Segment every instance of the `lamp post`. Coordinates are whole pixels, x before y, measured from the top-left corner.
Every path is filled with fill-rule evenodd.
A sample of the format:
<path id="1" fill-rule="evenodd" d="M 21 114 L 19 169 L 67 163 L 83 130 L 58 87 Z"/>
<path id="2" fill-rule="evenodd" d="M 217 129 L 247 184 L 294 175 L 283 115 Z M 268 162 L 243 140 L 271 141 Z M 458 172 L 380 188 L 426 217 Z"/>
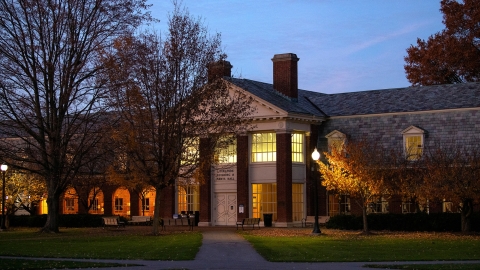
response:
<path id="1" fill-rule="evenodd" d="M 6 230 L 5 221 L 5 174 L 8 168 L 9 167 L 5 164 L 1 164 L 0 168 L 2 172 L 3 179 L 2 192 L 2 220 L 0 230 Z"/>
<path id="2" fill-rule="evenodd" d="M 320 234 L 321 232 L 319 227 L 318 218 L 318 181 L 316 173 L 315 172 L 314 181 L 314 185 L 315 191 L 314 202 L 315 220 L 313 229 L 312 234 Z M 314 161 L 314 169 L 316 172 L 317 168 L 317 162 L 320 158 L 320 154 L 317 150 L 317 148 L 316 147 L 311 156 Z"/>

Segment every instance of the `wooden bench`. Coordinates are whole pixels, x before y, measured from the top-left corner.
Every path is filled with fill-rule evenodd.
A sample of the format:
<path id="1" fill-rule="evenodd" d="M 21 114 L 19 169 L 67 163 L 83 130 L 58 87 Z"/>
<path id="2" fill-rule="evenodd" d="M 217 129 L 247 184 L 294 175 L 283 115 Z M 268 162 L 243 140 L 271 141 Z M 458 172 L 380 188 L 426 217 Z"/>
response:
<path id="1" fill-rule="evenodd" d="M 244 230 L 244 225 L 252 225 L 252 229 L 254 229 L 254 226 L 257 225 L 260 230 L 259 222 L 260 224 L 260 218 L 245 218 L 240 222 L 239 220 L 236 224 L 237 228 L 238 231 L 238 227 L 241 225 L 242 226 L 242 230 Z"/>
<path id="2" fill-rule="evenodd" d="M 189 217 L 187 218 L 176 218 L 178 219 L 170 218 L 165 218 L 161 219 L 160 224 L 163 230 L 166 230 L 166 227 L 169 226 L 188 226 L 190 230 L 194 231 L 193 230 L 193 227 L 195 223 L 195 218 L 193 217 Z"/>
<path id="3" fill-rule="evenodd" d="M 120 221 L 119 221 L 118 217 L 102 217 L 103 221 L 103 229 L 108 226 L 114 226 L 118 228 L 120 228 L 120 226 L 125 227 L 125 223 Z"/>
<path id="4" fill-rule="evenodd" d="M 315 216 L 307 216 L 306 218 L 302 219 L 302 227 L 306 227 L 307 225 L 311 225 L 313 226 L 315 222 Z M 318 216 L 318 223 L 322 225 L 329 221 L 330 217 L 328 216 Z"/>
<path id="5" fill-rule="evenodd" d="M 149 216 L 132 216 L 130 221 L 128 221 L 129 224 L 136 225 L 151 225 L 152 223 L 151 217 Z"/>

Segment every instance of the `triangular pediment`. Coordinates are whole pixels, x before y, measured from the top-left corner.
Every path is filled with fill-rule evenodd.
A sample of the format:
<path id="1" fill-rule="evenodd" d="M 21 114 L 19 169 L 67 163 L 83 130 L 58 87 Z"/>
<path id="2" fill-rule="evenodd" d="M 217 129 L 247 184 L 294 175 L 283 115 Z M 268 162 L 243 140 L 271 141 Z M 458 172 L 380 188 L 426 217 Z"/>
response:
<path id="1" fill-rule="evenodd" d="M 325 136 L 328 139 L 342 139 L 342 140 L 346 138 L 346 135 L 343 133 L 337 130 L 335 130 L 331 132 Z"/>
<path id="2" fill-rule="evenodd" d="M 288 116 L 288 112 L 276 106 L 271 103 L 264 100 L 234 85 L 233 84 L 229 91 L 239 91 L 243 93 L 245 95 L 253 98 L 252 106 L 256 107 L 256 112 L 251 116 L 258 119 L 286 117 Z"/>
<path id="3" fill-rule="evenodd" d="M 406 135 L 411 134 L 423 134 L 426 132 L 422 129 L 417 127 L 412 125 L 413 126 L 411 126 L 407 128 L 402 131 L 402 134 Z"/>

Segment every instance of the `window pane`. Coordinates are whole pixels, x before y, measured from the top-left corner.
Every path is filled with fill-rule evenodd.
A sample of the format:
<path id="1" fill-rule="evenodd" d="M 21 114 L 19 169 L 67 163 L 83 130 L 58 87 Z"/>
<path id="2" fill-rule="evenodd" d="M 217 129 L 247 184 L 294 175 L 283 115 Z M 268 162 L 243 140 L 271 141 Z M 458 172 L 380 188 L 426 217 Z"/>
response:
<path id="1" fill-rule="evenodd" d="M 266 213 L 273 214 L 273 220 L 276 220 L 277 216 L 277 212 L 276 203 L 277 205 L 276 196 L 276 183 L 270 184 L 252 184 L 252 213 L 254 218 L 261 218 L 263 221 L 263 214 Z"/>
<path id="2" fill-rule="evenodd" d="M 304 218 L 305 218 L 303 208 L 304 210 L 304 205 L 303 200 L 304 196 L 303 195 L 303 184 L 292 184 L 292 215 L 293 221 L 301 221 L 303 217 Z"/>
<path id="3" fill-rule="evenodd" d="M 271 162 L 276 161 L 276 133 L 257 133 L 252 135 L 252 155 L 251 162 Z"/>

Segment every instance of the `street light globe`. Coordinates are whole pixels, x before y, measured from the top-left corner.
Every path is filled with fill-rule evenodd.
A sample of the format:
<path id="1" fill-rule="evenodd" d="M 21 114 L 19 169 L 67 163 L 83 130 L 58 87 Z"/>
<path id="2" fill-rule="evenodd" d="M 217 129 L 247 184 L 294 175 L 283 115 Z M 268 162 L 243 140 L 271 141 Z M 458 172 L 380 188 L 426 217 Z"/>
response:
<path id="1" fill-rule="evenodd" d="M 312 154 L 311 157 L 312 155 L 312 159 L 316 161 L 319 160 L 320 156 L 320 154 L 317 150 L 317 149 L 316 147 Z"/>
<path id="2" fill-rule="evenodd" d="M 8 166 L 6 164 L 2 164 L 0 167 L 1 171 L 5 172 L 6 170 L 7 172 Z"/>

